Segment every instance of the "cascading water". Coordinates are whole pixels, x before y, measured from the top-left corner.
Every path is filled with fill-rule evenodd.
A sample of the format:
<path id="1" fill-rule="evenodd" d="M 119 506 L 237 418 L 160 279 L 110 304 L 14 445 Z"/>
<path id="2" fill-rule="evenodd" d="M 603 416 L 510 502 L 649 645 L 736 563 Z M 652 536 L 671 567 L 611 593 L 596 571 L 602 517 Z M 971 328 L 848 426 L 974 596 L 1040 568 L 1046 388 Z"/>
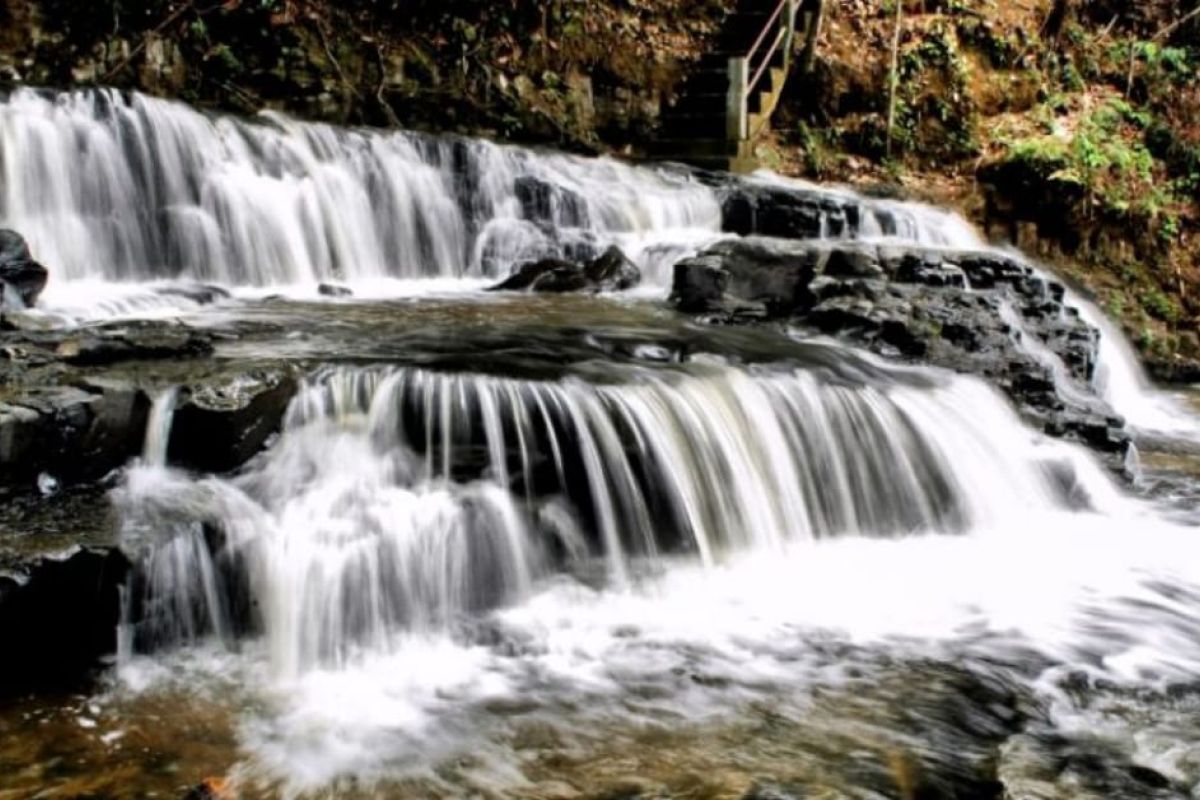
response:
<path id="1" fill-rule="evenodd" d="M 522 262 L 554 254 L 592 254 L 617 243 L 645 270 L 649 284 L 666 287 L 673 263 L 696 247 L 721 236 L 721 211 L 718 193 L 681 173 L 499 146 L 484 141 L 337 129 L 267 113 L 252 121 L 203 115 L 176 103 L 106 90 L 53 96 L 21 89 L 0 105 L 0 225 L 23 231 L 41 260 L 56 267 L 48 298 L 72 318 L 95 318 L 114 313 L 139 314 L 191 305 L 186 297 L 115 289 L 95 281 L 205 280 L 232 287 L 306 285 L 331 280 L 359 282 L 412 278 L 495 278 Z M 1177 402 L 1155 391 L 1122 336 L 1092 304 L 1072 294 L 1067 301 L 1104 333 L 1094 388 L 1136 428 L 1200 438 L 1196 424 Z M 827 193 L 860 205 L 860 222 L 848 235 L 967 251 L 990 249 L 971 226 L 957 215 L 918 204 L 869 199 L 763 174 L 757 180 Z"/>
<path id="2" fill-rule="evenodd" d="M 630 752 L 688 750 L 687 732 L 731 718 L 754 726 L 721 733 L 742 759 L 763 739 L 790 758 L 845 746 L 862 797 L 905 794 L 905 752 L 929 767 L 978 746 L 987 765 L 1033 740 L 1044 747 L 1093 742 L 1102 728 L 1104 757 L 1194 794 L 1200 784 L 1200 737 L 1182 723 L 1200 654 L 1194 531 L 1166 522 L 1149 500 L 1129 498 L 1087 452 L 1028 430 L 998 393 L 972 378 L 887 363 L 832 343 L 753 345 L 750 332 L 682 332 L 653 304 L 580 298 L 608 309 L 621 336 L 583 320 L 579 306 L 534 297 L 514 305 L 532 319 L 515 327 L 497 302 L 461 297 L 425 316 L 398 302 L 365 313 L 362 300 L 388 280 L 422 278 L 471 289 L 525 260 L 551 255 L 585 258 L 614 243 L 634 259 L 660 295 L 676 259 L 722 236 L 722 191 L 674 169 L 647 169 L 467 140 L 306 125 L 272 113 L 251 121 L 201 114 L 175 103 L 106 91 L 57 95 L 18 90 L 0 105 L 0 225 L 19 229 L 54 273 L 46 304 L 76 320 L 200 311 L 201 302 L 169 281 L 222 283 L 238 302 L 331 280 L 354 284 L 355 302 L 321 307 L 299 323 L 270 303 L 219 310 L 216 371 L 278 366 L 308 370 L 275 440 L 234 474 L 197 476 L 169 464 L 174 425 L 206 414 L 183 389 L 161 392 L 151 405 L 143 449 L 113 493 L 124 548 L 135 565 L 125 594 L 118 684 L 87 720 L 166 686 L 172 713 L 110 722 L 103 748 L 150 727 L 195 733 L 190 719 L 175 725 L 176 704 L 214 706 L 234 719 L 233 776 L 268 795 L 377 793 L 375 783 L 402 782 L 396 796 L 571 796 L 572 787 L 528 785 L 547 763 L 625 764 Z M 809 187 L 855 206 L 855 221 L 824 219 L 820 235 L 952 250 L 987 249 L 963 218 L 936 209 Z M 1095 388 L 1136 426 L 1176 432 L 1193 424 L 1152 390 L 1119 338 L 1091 306 L 1070 300 L 1105 336 Z M 859 706 L 860 696 L 958 671 L 994 682 L 1002 695 L 954 690 L 945 702 L 959 739 L 923 735 L 941 711 L 918 702 Z M 839 701 L 842 724 L 793 749 L 779 744 L 782 717 L 818 721 Z M 1081 404 L 1089 394 L 1054 353 L 1026 335 L 1027 351 Z M 896 781 L 865 788 L 863 748 L 885 752 Z M 259 312 L 284 345 L 238 340 L 238 325 Z M 170 364 L 146 384 L 187 384 L 194 376 L 187 364 Z M 409 325 L 422 336 L 354 350 L 355 336 L 388 338 Z M 998 796 L 965 790 L 954 761 L 943 797 Z M 652 733 L 667 723 L 681 737 L 657 748 Z M 1020 312 L 1001 306 L 1015 332 Z M 627 749 L 600 758 L 611 740 Z"/>
<path id="3" fill-rule="evenodd" d="M 237 562 L 255 600 L 277 669 L 288 675 L 362 650 L 385 651 L 391 635 L 412 628 L 444 628 L 459 615 L 523 597 L 558 563 L 601 557 L 617 585 L 627 583 L 633 560 L 671 551 L 694 552 L 709 566 L 739 552 L 780 550 L 789 544 L 834 536 L 953 532 L 1019 521 L 1058 508 L 1110 508 L 1121 504 L 1108 482 L 1083 455 L 1025 433 L 995 394 L 974 381 L 873 368 L 885 376 L 878 385 L 803 370 L 745 370 L 712 362 L 678 370 L 640 368 L 609 373 L 601 385 L 580 378 L 542 382 L 410 370 L 338 368 L 321 373 L 294 399 L 282 439 L 245 474 L 231 482 L 211 478 L 196 484 L 155 467 L 136 470 L 119 498 L 133 543 L 152 535 L 141 616 L 144 646 L 196 640 L 208 619 L 217 634 L 237 628 L 227 600 L 236 587 L 212 588 L 226 565 Z M 838 357 L 850 366 L 860 358 L 847 350 Z"/>
<path id="4" fill-rule="evenodd" d="M 237 286 L 276 286 L 334 280 L 495 277 L 519 262 L 574 248 L 597 252 L 615 241 L 653 271 L 656 246 L 664 242 L 675 247 L 718 230 L 720 212 L 710 192 L 683 174 L 631 168 L 615 161 L 593 160 L 501 147 L 480 140 L 438 139 L 414 134 L 340 130 L 267 113 L 252 121 L 203 115 L 177 103 L 107 90 L 52 96 L 21 89 L 0 105 L 0 224 L 22 231 L 42 260 L 55 266 L 58 280 L 98 279 L 128 281 L 180 278 Z"/>
<path id="5" fill-rule="evenodd" d="M 1176 558 L 1188 535 L 1121 494 L 1087 453 L 1026 430 L 998 395 L 976 380 L 928 370 L 901 369 L 840 348 L 829 358 L 841 368 L 741 367 L 706 359 L 680 366 L 592 366 L 565 378 L 530 380 L 390 367 L 329 367 L 315 373 L 292 400 L 280 439 L 234 478 L 199 478 L 149 463 L 131 469 L 116 498 L 128 547 L 143 554 L 132 589 L 123 675 L 141 686 L 149 664 L 217 642 L 223 650 L 243 650 L 234 666 L 220 654 L 208 669 L 237 670 L 238 680 L 285 692 L 281 707 L 244 729 L 245 780 L 263 779 L 288 795 L 322 790 L 348 775 L 369 782 L 407 774 L 464 746 L 489 753 L 497 721 L 478 717 L 480 704 L 533 703 L 585 730 L 608 723 L 585 709 L 647 692 L 686 720 L 726 708 L 738 700 L 838 681 L 820 643 L 830 630 L 857 646 L 897 648 L 924 659 L 927 639 L 973 658 L 1080 664 L 1107 682 L 1175 684 L 1199 655 L 1189 633 L 1197 623 L 1185 600 L 1200 575 Z M 1058 698 L 1063 729 L 1086 729 L 1092 718 Z M 1185 776 L 1190 745 L 1160 764 Z M 671 677 L 680 671 L 705 677 L 699 694 Z M 1135 558 L 1121 542 L 1132 528 L 1141 531 Z M 1051 698 L 1060 691 L 1057 665 L 1044 675 Z"/>

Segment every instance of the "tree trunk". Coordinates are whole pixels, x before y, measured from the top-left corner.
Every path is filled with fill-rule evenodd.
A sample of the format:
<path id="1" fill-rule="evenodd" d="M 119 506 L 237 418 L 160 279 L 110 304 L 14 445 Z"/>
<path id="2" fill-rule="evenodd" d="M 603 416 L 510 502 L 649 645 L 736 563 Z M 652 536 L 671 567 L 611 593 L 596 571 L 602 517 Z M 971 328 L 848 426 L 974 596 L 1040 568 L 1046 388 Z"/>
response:
<path id="1" fill-rule="evenodd" d="M 899 65 L 899 50 L 903 20 L 903 0 L 896 0 L 896 7 L 895 26 L 891 54 L 889 103 L 886 136 L 886 156 L 889 160 L 892 155 L 893 132 L 895 121 L 896 102 L 899 79 L 898 71 Z"/>
<path id="2" fill-rule="evenodd" d="M 1055 0 L 1051 10 L 1042 29 L 1042 38 L 1057 47 L 1072 4 L 1070 0 Z"/>

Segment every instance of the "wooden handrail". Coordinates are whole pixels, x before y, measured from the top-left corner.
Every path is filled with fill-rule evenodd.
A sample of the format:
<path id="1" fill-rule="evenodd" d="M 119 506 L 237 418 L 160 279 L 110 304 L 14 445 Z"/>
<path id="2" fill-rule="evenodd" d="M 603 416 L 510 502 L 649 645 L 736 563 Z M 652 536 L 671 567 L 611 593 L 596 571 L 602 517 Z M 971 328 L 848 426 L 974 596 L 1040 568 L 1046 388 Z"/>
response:
<path id="1" fill-rule="evenodd" d="M 776 35 L 749 80 L 746 89 L 747 94 L 753 92 L 764 75 L 781 46 L 791 41 L 796 10 L 801 4 L 800 0 L 781 0 L 776 5 L 768 20 L 745 56 L 748 66 L 752 64 L 756 55 L 774 29 Z M 786 8 L 786 19 L 780 22 Z M 785 53 L 785 60 L 789 54 Z"/>
<path id="2" fill-rule="evenodd" d="M 761 32 L 749 50 L 746 56 L 747 60 L 752 60 L 756 52 L 766 38 L 772 27 L 777 21 L 784 8 L 784 7 L 794 0 L 780 0 Z M 774 51 L 775 44 L 772 48 Z"/>
<path id="3" fill-rule="evenodd" d="M 744 140 L 752 134 L 747 125 L 749 118 L 749 99 L 769 70 L 773 61 L 782 48 L 784 53 L 784 68 L 788 66 L 797 12 L 802 4 L 802 0 L 779 0 L 745 56 L 731 58 L 729 65 L 730 87 L 727 130 L 730 140 Z M 755 66 L 754 61 L 761 56 L 761 60 Z M 774 39 L 770 38 L 774 30 Z"/>
<path id="4" fill-rule="evenodd" d="M 748 83 L 747 89 L 747 93 L 752 93 L 770 65 L 771 61 L 781 44 L 781 40 L 787 38 L 787 29 L 780 29 L 776 36 L 776 40 L 772 45 L 768 53 Z"/>

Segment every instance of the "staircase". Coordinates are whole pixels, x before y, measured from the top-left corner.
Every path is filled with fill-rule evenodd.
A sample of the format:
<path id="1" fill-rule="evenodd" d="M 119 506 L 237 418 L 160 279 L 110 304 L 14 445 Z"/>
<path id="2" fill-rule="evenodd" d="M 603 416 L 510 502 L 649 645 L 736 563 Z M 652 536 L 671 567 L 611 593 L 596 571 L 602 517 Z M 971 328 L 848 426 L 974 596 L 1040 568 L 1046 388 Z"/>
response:
<path id="1" fill-rule="evenodd" d="M 701 58 L 685 82 L 675 104 L 664 110 L 658 139 L 648 149 L 654 159 L 678 161 L 707 169 L 748 172 L 758 167 L 754 154 L 755 141 L 764 133 L 781 95 L 789 71 L 794 38 L 798 31 L 816 22 L 813 0 L 740 0 L 728 18 L 712 51 Z"/>

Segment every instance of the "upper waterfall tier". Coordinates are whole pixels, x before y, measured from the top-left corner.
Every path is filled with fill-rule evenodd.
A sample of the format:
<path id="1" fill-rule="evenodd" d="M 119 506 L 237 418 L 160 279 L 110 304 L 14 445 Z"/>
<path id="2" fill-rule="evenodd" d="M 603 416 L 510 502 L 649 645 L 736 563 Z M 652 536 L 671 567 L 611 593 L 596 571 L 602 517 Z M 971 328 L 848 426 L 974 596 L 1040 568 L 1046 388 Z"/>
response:
<path id="1" fill-rule="evenodd" d="M 231 285 L 270 285 L 338 279 L 496 276 L 516 262 L 566 250 L 620 243 L 645 264 L 667 230 L 676 243 L 720 228 L 720 212 L 714 193 L 683 173 L 634 168 L 612 160 L 580 158 L 498 145 L 479 140 L 343 129 L 299 122 L 267 112 L 252 120 L 202 114 L 182 104 L 109 90 L 53 95 L 21 89 L 0 106 L 0 224 L 23 232 L 43 262 L 54 265 L 60 277 L 138 280 L 179 276 Z"/>

